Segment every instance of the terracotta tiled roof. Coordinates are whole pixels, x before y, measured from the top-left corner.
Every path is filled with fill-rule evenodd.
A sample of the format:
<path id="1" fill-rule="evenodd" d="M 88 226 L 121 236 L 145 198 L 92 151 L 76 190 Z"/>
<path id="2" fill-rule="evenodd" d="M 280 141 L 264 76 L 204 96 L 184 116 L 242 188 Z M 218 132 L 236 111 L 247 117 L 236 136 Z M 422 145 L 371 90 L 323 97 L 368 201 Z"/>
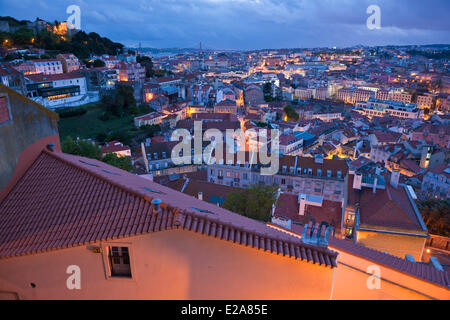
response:
<path id="1" fill-rule="evenodd" d="M 283 193 L 278 198 L 275 210 L 275 216 L 291 219 L 292 221 L 304 224 L 314 219 L 316 223 L 327 222 L 334 227 L 337 233 L 340 233 L 340 227 L 342 212 L 341 202 L 323 200 L 321 207 L 306 205 L 305 209 L 305 213 L 303 216 L 299 215 L 299 208 L 298 195 Z"/>
<path id="2" fill-rule="evenodd" d="M 48 75 L 44 74 L 30 74 L 25 77 L 35 82 L 56 81 L 62 80 L 75 79 L 83 78 L 84 76 L 79 72 L 75 71 L 70 73 L 52 74 Z"/>
<path id="3" fill-rule="evenodd" d="M 349 175 L 348 180 L 348 203 L 352 205 L 359 203 L 360 209 L 360 220 L 361 226 L 370 227 L 396 228 L 413 232 L 423 233 L 424 231 L 404 188 L 399 185 L 397 189 L 386 183 L 386 189 L 378 189 L 374 195 L 372 188 L 367 188 L 363 187 L 362 190 L 353 189 L 353 181 L 354 175 Z M 385 175 L 385 181 L 389 181 L 389 177 Z"/>
<path id="4" fill-rule="evenodd" d="M 322 247 L 305 244 L 297 238 L 269 227 L 263 223 L 239 215 L 116 168 L 96 160 L 59 153 L 43 151 L 10 193 L 0 204 L 0 258 L 5 258 L 25 255 L 90 244 L 102 240 L 124 238 L 169 229 L 184 229 L 231 242 L 329 267 L 335 267 L 337 253 Z M 160 211 L 155 211 L 151 202 L 155 197 L 162 201 Z"/>

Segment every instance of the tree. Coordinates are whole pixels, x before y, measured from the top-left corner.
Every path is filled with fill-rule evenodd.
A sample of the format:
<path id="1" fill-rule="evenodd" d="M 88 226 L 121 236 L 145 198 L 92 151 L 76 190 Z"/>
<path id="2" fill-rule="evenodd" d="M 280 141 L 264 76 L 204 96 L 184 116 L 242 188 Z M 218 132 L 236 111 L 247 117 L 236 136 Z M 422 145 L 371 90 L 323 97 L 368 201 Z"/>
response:
<path id="1" fill-rule="evenodd" d="M 64 153 L 66 153 L 85 157 L 95 159 L 101 159 L 101 151 L 99 147 L 93 143 L 89 141 L 85 140 L 81 140 L 74 141 L 69 135 L 64 141 L 61 146 Z"/>
<path id="2" fill-rule="evenodd" d="M 298 113 L 295 110 L 291 105 L 287 105 L 284 109 L 284 111 L 286 115 L 288 121 L 298 121 L 299 117 Z"/>
<path id="3" fill-rule="evenodd" d="M 146 56 L 137 56 L 136 61 L 146 68 L 146 77 L 150 78 L 154 76 L 153 63 L 151 58 Z"/>
<path id="4" fill-rule="evenodd" d="M 105 62 L 99 59 L 97 59 L 93 62 L 93 66 L 96 68 L 101 67 L 105 67 Z"/>
<path id="5" fill-rule="evenodd" d="M 136 105 L 136 101 L 134 95 L 134 91 L 133 87 L 126 85 L 121 85 L 117 87 L 115 94 L 106 95 L 102 97 L 101 101 L 104 111 L 108 114 L 101 116 L 106 119 L 109 113 L 110 114 L 120 117 L 127 115 L 131 113 L 130 111 L 137 111 L 130 108 Z"/>
<path id="6" fill-rule="evenodd" d="M 20 28 L 20 29 L 13 33 L 12 35 L 12 39 L 14 43 L 14 45 L 25 45 L 30 44 L 32 43 L 32 39 L 35 37 L 34 33 L 31 29 L 25 28 Z"/>
<path id="7" fill-rule="evenodd" d="M 270 82 L 266 82 L 263 87 L 264 98 L 266 102 L 268 102 L 273 101 L 272 90 L 272 83 Z"/>
<path id="8" fill-rule="evenodd" d="M 424 200 L 417 203 L 418 208 L 426 225 L 428 230 L 430 233 L 448 237 L 450 236 L 450 200 L 443 200 L 427 199 L 429 200 Z"/>
<path id="9" fill-rule="evenodd" d="M 272 205 L 275 203 L 277 194 L 277 187 L 258 185 L 254 185 L 250 187 L 242 190 L 231 192 L 227 197 L 224 206 L 226 209 L 250 218 L 266 222 L 271 220 Z"/>
<path id="10" fill-rule="evenodd" d="M 127 157 L 118 157 L 116 154 L 112 153 L 108 153 L 103 157 L 102 161 L 106 163 L 126 171 L 130 172 L 134 170 L 134 168 L 132 164 L 131 159 Z"/>

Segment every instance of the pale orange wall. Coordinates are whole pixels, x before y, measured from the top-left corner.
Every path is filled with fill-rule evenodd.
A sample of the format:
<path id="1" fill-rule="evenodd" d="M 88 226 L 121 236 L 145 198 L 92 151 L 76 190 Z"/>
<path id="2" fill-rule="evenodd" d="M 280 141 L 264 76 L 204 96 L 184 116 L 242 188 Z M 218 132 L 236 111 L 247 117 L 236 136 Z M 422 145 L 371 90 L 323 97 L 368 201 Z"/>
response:
<path id="1" fill-rule="evenodd" d="M 383 266 L 371 261 L 331 247 L 329 248 L 338 252 L 338 267 L 336 270 L 336 277 L 333 290 L 333 299 L 379 300 L 387 299 L 392 300 L 399 299 L 403 300 L 414 299 L 437 299 L 446 300 L 450 299 L 450 289 L 437 285 L 431 283 L 390 268 Z M 367 282 L 373 271 L 368 272 L 370 266 L 378 266 L 380 271 L 380 288 L 369 289 Z"/>
<path id="2" fill-rule="evenodd" d="M 0 260 L 0 291 L 19 291 L 20 298 L 25 299 L 169 299 L 330 299 L 333 270 L 328 268 L 269 253 L 188 231 L 175 230 L 162 232 L 114 241 L 116 243 L 131 243 L 133 272 L 135 279 L 106 279 L 103 264 L 103 254 L 92 252 L 85 247 L 78 247 L 29 256 Z M 78 265 L 81 269 L 81 290 L 67 290 L 66 285 L 66 269 L 71 264 Z M 36 283 L 36 288 L 31 288 L 30 282 Z M 8 285 L 4 283 L 1 278 L 8 281 Z"/>
<path id="3" fill-rule="evenodd" d="M 360 231 L 358 229 L 357 234 L 357 242 L 369 248 L 375 249 L 382 252 L 386 252 L 404 259 L 406 254 L 411 254 L 416 261 L 421 261 L 426 238 L 402 235 L 388 234 L 384 233 Z"/>

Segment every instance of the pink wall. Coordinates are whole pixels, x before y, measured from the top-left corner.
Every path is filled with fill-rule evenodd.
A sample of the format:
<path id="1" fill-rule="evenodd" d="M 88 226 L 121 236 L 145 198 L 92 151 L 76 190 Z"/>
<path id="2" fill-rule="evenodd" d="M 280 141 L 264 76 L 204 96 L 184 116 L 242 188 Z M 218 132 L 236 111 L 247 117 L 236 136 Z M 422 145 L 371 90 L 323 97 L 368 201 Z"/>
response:
<path id="1" fill-rule="evenodd" d="M 0 277 L 9 282 L 10 287 L 0 289 L 13 291 L 19 289 L 20 299 L 329 299 L 333 273 L 331 269 L 243 246 L 188 231 L 175 230 L 162 232 L 114 241 L 114 243 L 131 243 L 131 263 L 134 268 L 134 279 L 106 279 L 104 268 L 103 254 L 90 251 L 84 246 L 29 256 L 0 260 Z M 66 285 L 66 268 L 73 264 L 81 267 L 81 290 L 67 290 Z M 31 282 L 36 284 L 35 289 L 30 286 Z"/>
<path id="2" fill-rule="evenodd" d="M 28 256 L 0 260 L 0 298 L 12 298 L 17 291 L 20 299 L 329 299 L 333 288 L 332 299 L 450 299 L 449 290 L 386 267 L 380 266 L 381 285 L 379 289 L 369 289 L 366 284 L 370 274 L 366 272 L 368 267 L 374 263 L 343 251 L 339 252 L 337 269 L 331 269 L 224 241 L 189 231 L 173 230 L 96 244 L 102 247 L 110 243 L 130 245 L 131 260 L 133 279 L 115 279 L 106 277 L 104 253 L 94 253 L 86 246 L 72 248 Z M 66 268 L 70 265 L 78 265 L 81 269 L 81 290 L 69 290 L 66 286 L 67 275 Z M 336 270 L 334 286 L 332 286 L 334 270 Z M 36 284 L 35 289 L 30 286 L 31 282 Z"/>

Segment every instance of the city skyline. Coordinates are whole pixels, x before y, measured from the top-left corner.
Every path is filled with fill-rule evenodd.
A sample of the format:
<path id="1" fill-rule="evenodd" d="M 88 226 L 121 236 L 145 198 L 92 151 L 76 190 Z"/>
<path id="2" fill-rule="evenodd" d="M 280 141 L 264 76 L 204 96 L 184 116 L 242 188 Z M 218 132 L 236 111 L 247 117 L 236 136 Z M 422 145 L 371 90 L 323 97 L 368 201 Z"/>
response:
<path id="1" fill-rule="evenodd" d="M 443 43 L 449 43 L 450 24 L 444 16 L 450 6 L 447 1 L 432 0 L 433 5 L 425 4 L 418 1 L 399 1 L 395 3 L 384 1 L 285 1 L 275 3 L 271 0 L 244 0 L 150 1 L 138 1 L 136 5 L 128 8 L 122 0 L 104 2 L 100 0 L 94 4 L 88 4 L 84 1 L 58 1 L 54 6 L 42 1 L 26 1 L 10 3 L 1 1 L 2 14 L 25 20 L 33 20 L 37 17 L 49 21 L 64 21 L 70 16 L 66 12 L 67 7 L 74 4 L 81 8 L 81 29 L 87 32 L 95 32 L 130 47 L 136 47 L 141 43 L 142 47 L 161 48 L 197 48 L 202 41 L 202 48 L 221 50 L 248 50 L 286 48 L 337 47 L 400 45 L 421 45 Z M 381 28 L 371 30 L 365 24 L 370 15 L 365 12 L 370 5 L 378 5 L 381 11 Z"/>

